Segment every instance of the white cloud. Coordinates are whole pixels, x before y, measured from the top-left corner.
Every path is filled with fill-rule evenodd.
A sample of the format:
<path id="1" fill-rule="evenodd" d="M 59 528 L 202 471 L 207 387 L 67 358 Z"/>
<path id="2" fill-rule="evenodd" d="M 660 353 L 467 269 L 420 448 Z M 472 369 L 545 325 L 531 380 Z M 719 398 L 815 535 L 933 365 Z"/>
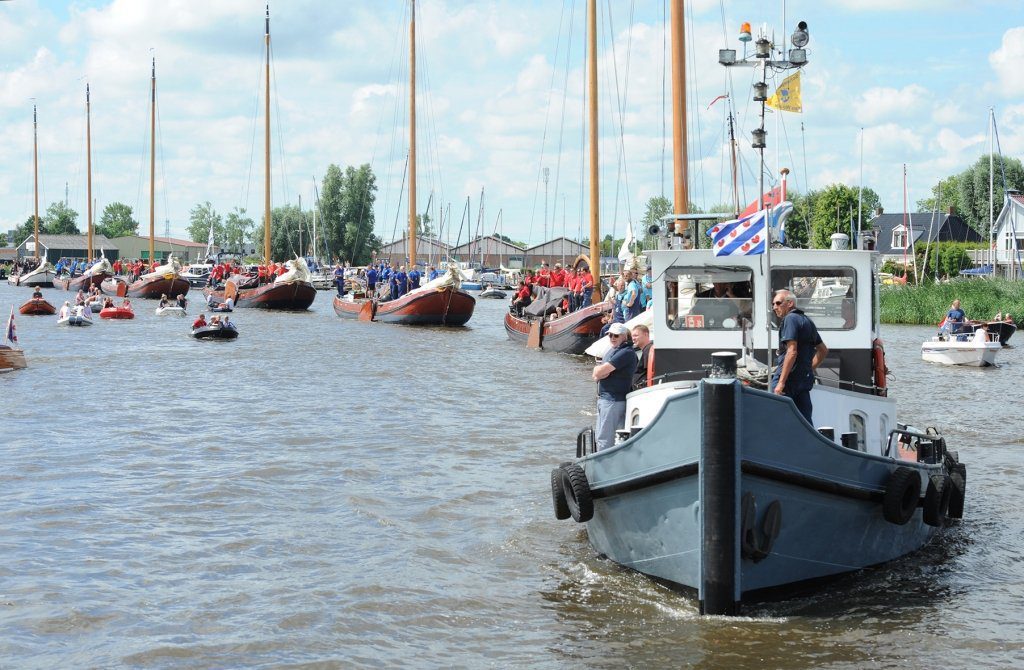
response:
<path id="1" fill-rule="evenodd" d="M 1024 76 L 1022 76 L 1022 67 L 1024 67 L 1024 26 L 1009 29 L 1003 35 L 1001 46 L 989 56 L 989 62 L 996 74 L 1001 85 L 1001 91 L 1005 97 L 1012 97 L 1024 95 Z"/>
<path id="2" fill-rule="evenodd" d="M 858 121 L 865 124 L 869 124 L 890 120 L 911 118 L 921 113 L 926 107 L 929 96 L 928 91 L 923 87 L 917 84 L 911 84 L 899 89 L 884 87 L 874 87 L 865 91 L 857 102 L 855 113 Z"/>

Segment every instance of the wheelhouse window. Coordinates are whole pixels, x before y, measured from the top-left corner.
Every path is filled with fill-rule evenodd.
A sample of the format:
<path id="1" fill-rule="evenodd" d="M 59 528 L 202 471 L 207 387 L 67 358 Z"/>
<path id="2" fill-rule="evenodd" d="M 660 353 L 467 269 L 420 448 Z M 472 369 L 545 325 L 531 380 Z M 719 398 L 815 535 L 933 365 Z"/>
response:
<path id="1" fill-rule="evenodd" d="M 857 286 L 855 269 L 848 267 L 831 267 L 813 268 L 802 267 L 798 268 L 773 268 L 771 273 L 772 290 L 789 289 L 796 298 L 796 306 L 812 319 L 819 330 L 853 330 L 857 323 Z M 773 322 L 773 327 L 777 328 L 778 324 Z"/>
<path id="2" fill-rule="evenodd" d="M 752 272 L 749 268 L 709 266 L 705 267 L 673 267 L 666 271 L 665 276 L 667 303 L 665 312 L 668 326 L 674 330 L 699 329 L 704 330 L 740 330 L 751 321 L 752 309 Z"/>

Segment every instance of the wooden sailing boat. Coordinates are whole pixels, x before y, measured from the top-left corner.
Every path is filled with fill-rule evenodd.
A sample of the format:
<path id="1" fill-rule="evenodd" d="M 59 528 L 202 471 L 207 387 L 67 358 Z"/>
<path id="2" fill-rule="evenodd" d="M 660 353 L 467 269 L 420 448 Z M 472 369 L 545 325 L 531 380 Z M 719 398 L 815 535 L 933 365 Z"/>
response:
<path id="1" fill-rule="evenodd" d="M 243 278 L 236 276 L 227 280 L 222 290 L 206 289 L 204 293 L 220 303 L 232 298 L 237 309 L 247 307 L 295 311 L 309 309 L 316 297 L 316 290 L 311 281 L 311 275 L 303 258 L 297 256 L 295 261 L 288 261 L 289 271 L 266 284 L 246 289 Z M 270 31 L 269 6 L 267 6 L 265 24 L 265 201 L 264 228 L 264 260 L 266 264 L 272 263 L 271 250 L 272 213 L 271 209 L 270 102 Z"/>
<path id="2" fill-rule="evenodd" d="M 395 299 L 381 302 L 375 296 L 361 297 L 335 297 L 333 304 L 336 313 L 339 317 L 411 325 L 461 326 L 468 322 L 475 308 L 476 300 L 460 287 L 461 279 L 456 268 L 452 268 L 444 275 Z M 410 93 L 409 204 L 408 208 L 409 224 L 408 248 L 410 268 L 416 268 L 416 107 L 415 0 L 411 0 L 410 37 Z"/>
<path id="3" fill-rule="evenodd" d="M 101 287 L 104 293 L 121 297 L 129 296 L 135 298 L 160 299 L 162 295 L 174 296 L 186 294 L 190 287 L 189 282 L 180 276 L 181 265 L 171 254 L 166 264 L 154 268 L 148 273 L 141 275 L 138 280 L 130 284 L 124 278 L 112 277 L 102 282 Z M 149 259 L 152 263 L 155 256 L 155 153 L 156 91 L 155 59 L 153 57 L 151 74 L 150 185 Z"/>
<path id="4" fill-rule="evenodd" d="M 54 267 L 45 259 L 40 260 L 39 253 L 40 244 L 39 239 L 38 152 L 37 114 L 36 106 L 33 104 L 33 162 L 34 184 L 34 258 L 38 266 L 32 271 L 19 275 L 9 277 L 8 283 L 17 286 L 46 287 L 52 287 L 55 274 Z"/>
<path id="5" fill-rule="evenodd" d="M 577 265 L 586 264 L 594 278 L 592 304 L 560 317 L 548 320 L 545 315 L 558 304 L 565 289 L 537 287 L 533 303 L 519 316 L 510 311 L 505 315 L 504 324 L 509 338 L 543 350 L 575 354 L 581 354 L 600 336 L 603 316 L 611 310 L 611 305 L 601 301 L 599 277 L 600 267 L 599 197 L 598 174 L 598 142 L 596 30 L 596 0 L 589 0 L 588 17 L 588 92 L 590 203 L 590 257 L 577 259 Z"/>
<path id="6" fill-rule="evenodd" d="M 87 262 L 93 263 L 94 237 L 91 160 L 91 118 L 90 87 L 87 83 L 86 92 L 86 121 L 87 193 Z M 106 258 L 102 258 L 99 262 L 89 268 L 79 277 L 58 278 L 54 284 L 67 290 L 83 290 L 88 291 L 93 287 L 101 287 L 103 281 L 113 276 L 112 266 Z"/>

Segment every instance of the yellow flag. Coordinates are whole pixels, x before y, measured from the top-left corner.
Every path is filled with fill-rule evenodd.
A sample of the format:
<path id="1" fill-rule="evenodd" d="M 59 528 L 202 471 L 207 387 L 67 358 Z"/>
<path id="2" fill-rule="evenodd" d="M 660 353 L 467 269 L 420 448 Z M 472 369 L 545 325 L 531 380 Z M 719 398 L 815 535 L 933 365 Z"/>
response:
<path id="1" fill-rule="evenodd" d="M 802 113 L 801 89 L 800 70 L 784 79 L 775 92 L 765 103 L 768 106 L 783 111 L 795 112 Z"/>

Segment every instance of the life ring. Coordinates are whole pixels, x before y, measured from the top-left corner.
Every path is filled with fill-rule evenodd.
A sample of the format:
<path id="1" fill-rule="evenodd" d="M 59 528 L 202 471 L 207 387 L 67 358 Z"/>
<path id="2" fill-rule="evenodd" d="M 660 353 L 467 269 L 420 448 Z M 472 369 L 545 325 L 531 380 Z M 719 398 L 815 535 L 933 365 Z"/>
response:
<path id="1" fill-rule="evenodd" d="M 551 470 L 551 484 L 552 500 L 556 520 L 564 520 L 570 518 L 571 515 L 562 486 L 562 467 Z"/>
<path id="2" fill-rule="evenodd" d="M 874 385 L 877 389 L 876 394 L 882 396 L 887 396 L 886 377 L 889 371 L 885 362 L 885 354 L 883 344 L 881 338 L 876 338 L 873 342 L 873 357 Z"/>
<path id="3" fill-rule="evenodd" d="M 948 476 L 944 475 L 930 476 L 923 505 L 923 519 L 926 524 L 936 527 L 943 525 L 950 502 L 950 498 L 952 490 Z"/>
<path id="4" fill-rule="evenodd" d="M 594 510 L 593 501 L 586 475 L 582 467 L 577 464 L 573 463 L 561 467 L 561 487 L 571 516 L 577 523 L 585 523 L 593 518 Z"/>
<path id="5" fill-rule="evenodd" d="M 649 387 L 653 386 L 653 381 L 655 366 L 655 348 L 653 345 L 649 351 L 648 363 L 646 373 L 646 386 Z"/>
<path id="6" fill-rule="evenodd" d="M 905 525 L 913 516 L 916 510 L 920 496 L 921 485 L 920 478 L 917 471 L 911 468 L 902 466 L 896 468 L 888 480 L 883 498 L 883 516 L 889 522 L 898 525 Z"/>
<path id="7" fill-rule="evenodd" d="M 966 491 L 966 466 L 958 462 L 953 468 L 949 475 L 950 493 L 950 498 L 947 511 L 947 516 L 954 519 L 961 519 L 963 515 L 963 510 Z"/>

